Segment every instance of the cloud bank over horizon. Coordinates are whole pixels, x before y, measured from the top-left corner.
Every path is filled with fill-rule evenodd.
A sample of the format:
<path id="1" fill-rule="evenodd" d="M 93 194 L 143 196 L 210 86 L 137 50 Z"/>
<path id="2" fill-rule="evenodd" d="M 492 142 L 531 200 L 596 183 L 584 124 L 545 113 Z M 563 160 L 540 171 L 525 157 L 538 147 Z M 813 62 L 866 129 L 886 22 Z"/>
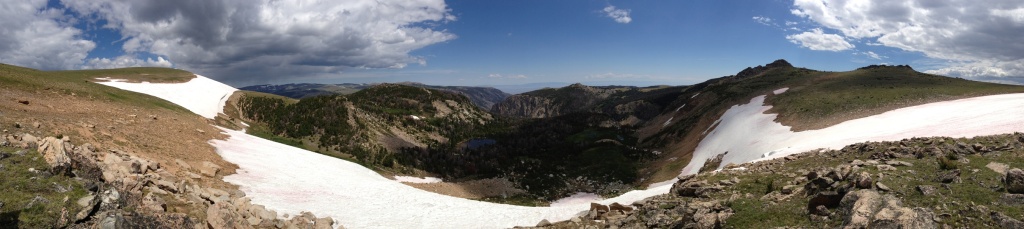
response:
<path id="1" fill-rule="evenodd" d="M 835 51 L 844 47 L 835 38 L 865 42 L 871 44 L 895 48 L 906 51 L 923 53 L 927 57 L 945 61 L 937 68 L 926 72 L 936 74 L 980 79 L 1003 78 L 1024 78 L 1024 44 L 1018 39 L 1024 36 L 1024 2 L 1007 0 L 951 1 L 929 1 L 925 0 L 907 1 L 865 0 L 795 0 L 791 13 L 839 34 L 820 34 L 820 29 L 814 30 L 818 37 L 833 35 L 832 43 L 817 42 L 826 45 L 804 42 L 798 43 L 809 49 Z M 787 36 L 789 40 L 813 40 L 811 39 L 793 39 L 805 33 Z"/>
<path id="2" fill-rule="evenodd" d="M 368 0 L 299 1 L 295 0 L 269 1 L 211 0 L 163 1 L 156 0 L 136 1 L 101 0 L 91 1 L 62 0 L 60 6 L 48 6 L 46 0 L 31 0 L 0 8 L 3 12 L 0 35 L 6 45 L 0 45 L 0 61 L 43 69 L 78 69 L 144 66 L 174 67 L 212 75 L 229 82 L 249 81 L 282 76 L 304 76 L 322 74 L 337 74 L 349 69 L 402 68 L 410 64 L 425 64 L 424 58 L 409 54 L 414 50 L 455 39 L 455 34 L 435 29 L 436 25 L 456 20 L 442 0 L 426 0 L 383 2 Z M 86 58 L 97 44 L 82 37 L 83 32 L 76 24 L 113 30 L 120 34 L 120 47 L 124 54 L 116 57 Z"/>

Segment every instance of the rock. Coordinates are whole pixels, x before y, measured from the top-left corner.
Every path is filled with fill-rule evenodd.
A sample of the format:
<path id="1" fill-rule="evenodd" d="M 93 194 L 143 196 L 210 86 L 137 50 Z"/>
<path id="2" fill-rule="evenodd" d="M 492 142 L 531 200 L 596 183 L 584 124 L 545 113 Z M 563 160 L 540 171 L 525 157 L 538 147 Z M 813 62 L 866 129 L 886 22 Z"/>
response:
<path id="1" fill-rule="evenodd" d="M 143 208 L 147 209 L 154 212 L 164 212 L 166 209 L 166 204 L 164 200 L 153 193 L 149 193 L 144 196 L 142 200 L 142 204 Z"/>
<path id="2" fill-rule="evenodd" d="M 170 181 L 164 180 L 156 180 L 154 183 L 157 187 L 163 190 L 169 191 L 173 193 L 178 193 L 179 191 L 178 186 Z"/>
<path id="3" fill-rule="evenodd" d="M 876 191 L 868 189 L 862 189 L 847 194 L 841 201 L 839 212 L 844 218 L 843 224 L 844 228 L 935 228 L 933 220 L 934 216 L 930 211 L 922 208 L 917 208 L 913 209 L 901 206 L 899 199 L 890 195 L 881 195 Z"/>
<path id="4" fill-rule="evenodd" d="M 979 143 L 976 143 L 972 145 L 972 147 L 974 151 L 982 153 L 989 152 L 990 150 L 989 148 Z"/>
<path id="5" fill-rule="evenodd" d="M 39 122 L 33 122 L 33 127 L 38 129 L 39 128 L 41 127 L 41 123 Z"/>
<path id="6" fill-rule="evenodd" d="M 856 187 L 862 189 L 870 189 L 872 186 L 872 181 L 873 181 L 871 176 L 870 173 L 866 172 L 861 172 L 858 176 L 855 182 Z"/>
<path id="7" fill-rule="evenodd" d="M 935 181 L 943 183 L 951 183 L 955 181 L 959 180 L 961 172 L 959 169 L 955 169 L 940 174 L 936 177 Z"/>
<path id="8" fill-rule="evenodd" d="M 843 195 L 837 192 L 833 191 L 827 191 L 819 193 L 810 199 L 808 203 L 807 210 L 810 213 L 818 215 L 829 215 L 824 213 L 818 212 L 818 206 L 823 206 L 827 208 L 835 208 L 840 206 L 840 204 L 844 197 Z"/>
<path id="9" fill-rule="evenodd" d="M 814 211 L 810 213 L 813 214 L 823 216 L 828 216 L 832 213 L 823 205 L 818 205 Z"/>
<path id="10" fill-rule="evenodd" d="M 36 137 L 30 134 L 23 134 L 21 138 L 21 148 L 33 148 L 37 147 L 39 143 L 38 144 L 39 139 Z"/>
<path id="11" fill-rule="evenodd" d="M 1005 215 L 1001 213 L 993 211 L 990 215 L 993 221 L 1002 228 L 1024 228 L 1024 222 Z"/>
<path id="12" fill-rule="evenodd" d="M 1008 205 L 1015 206 L 1024 205 L 1024 194 L 1016 194 L 1004 193 L 1000 200 L 1000 203 Z"/>
<path id="13" fill-rule="evenodd" d="M 1008 170 L 1004 179 L 1004 183 L 1008 192 L 1016 194 L 1024 194 L 1024 171 L 1018 168 L 1014 168 L 1009 170 Z"/>
<path id="14" fill-rule="evenodd" d="M 876 187 L 881 191 L 891 191 L 891 189 L 882 183 L 880 182 L 876 182 Z"/>
<path id="15" fill-rule="evenodd" d="M 333 225 L 334 221 L 332 218 L 328 217 L 323 217 L 325 218 L 318 218 L 314 220 L 314 228 L 317 229 L 333 229 Z"/>
<path id="16" fill-rule="evenodd" d="M 612 211 L 621 213 L 625 213 L 633 211 L 633 209 L 632 207 L 623 205 L 616 202 L 609 205 L 609 210 Z"/>
<path id="17" fill-rule="evenodd" d="M 607 206 L 597 203 L 591 203 L 590 206 L 590 211 L 601 213 L 609 212 L 610 210 L 611 209 Z"/>
<path id="18" fill-rule="evenodd" d="M 913 164 L 908 162 L 903 161 L 899 161 L 894 160 L 886 162 L 887 165 L 896 166 L 913 166 Z"/>
<path id="19" fill-rule="evenodd" d="M 175 163 L 184 171 L 191 170 L 191 166 L 187 163 L 184 161 L 180 159 L 175 159 Z"/>
<path id="20" fill-rule="evenodd" d="M 46 137 L 42 142 L 37 149 L 37 152 L 41 153 L 46 161 L 51 167 L 51 172 L 55 174 L 65 174 L 70 172 L 71 160 L 65 150 L 64 144 L 64 140 L 51 137 Z"/>
<path id="21" fill-rule="evenodd" d="M 120 193 L 115 189 L 108 189 L 103 192 L 101 196 L 100 195 L 102 205 L 101 205 L 103 209 L 116 209 L 120 207 L 120 203 L 121 197 Z"/>
<path id="22" fill-rule="evenodd" d="M 208 228 L 251 228 L 248 222 L 244 222 L 241 216 L 237 215 L 231 205 L 224 203 L 216 203 L 209 206 L 206 213 Z"/>
<path id="23" fill-rule="evenodd" d="M 220 171 L 221 167 L 217 165 L 207 161 L 205 161 L 200 164 L 202 165 L 199 169 L 201 174 L 210 177 L 215 177 L 219 171 Z"/>
<path id="24" fill-rule="evenodd" d="M 991 162 L 986 165 L 986 167 L 997 173 L 1004 175 L 1006 175 L 1007 171 L 1009 168 L 1007 164 L 996 162 Z"/>
<path id="25" fill-rule="evenodd" d="M 894 171 L 897 169 L 893 166 L 889 165 L 879 165 L 875 166 L 881 171 Z"/>
<path id="26" fill-rule="evenodd" d="M 936 188 L 934 186 L 928 185 L 920 185 L 915 188 L 915 189 L 923 195 L 928 196 L 933 194 L 936 192 Z"/>
<path id="27" fill-rule="evenodd" d="M 798 185 L 787 185 L 782 187 L 781 192 L 783 194 L 790 195 L 788 194 L 793 194 L 799 187 Z"/>

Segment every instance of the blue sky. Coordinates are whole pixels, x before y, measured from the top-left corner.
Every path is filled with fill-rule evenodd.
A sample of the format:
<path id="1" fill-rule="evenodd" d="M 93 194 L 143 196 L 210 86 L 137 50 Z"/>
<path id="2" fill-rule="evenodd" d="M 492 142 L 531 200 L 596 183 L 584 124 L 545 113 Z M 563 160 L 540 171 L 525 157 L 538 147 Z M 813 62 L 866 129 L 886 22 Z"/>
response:
<path id="1" fill-rule="evenodd" d="M 157 66 L 186 69 L 237 86 L 270 83 L 361 83 L 412 81 L 441 85 L 508 85 L 553 82 L 599 85 L 682 85 L 698 83 L 711 78 L 734 74 L 742 69 L 784 58 L 798 67 L 834 71 L 845 71 L 872 64 L 909 64 L 919 71 L 988 81 L 1015 82 L 1024 74 L 1024 47 L 1015 39 L 1024 33 L 1024 2 L 985 0 L 984 4 L 870 0 L 666 1 L 595 1 L 589 0 L 543 1 L 416 0 L 392 2 L 361 0 L 334 0 L 313 2 L 296 0 L 243 2 L 223 1 L 86 1 L 30 0 L 4 3 L 0 41 L 9 41 L 7 46 L 0 46 L 0 62 L 44 69 L 67 69 Z"/>

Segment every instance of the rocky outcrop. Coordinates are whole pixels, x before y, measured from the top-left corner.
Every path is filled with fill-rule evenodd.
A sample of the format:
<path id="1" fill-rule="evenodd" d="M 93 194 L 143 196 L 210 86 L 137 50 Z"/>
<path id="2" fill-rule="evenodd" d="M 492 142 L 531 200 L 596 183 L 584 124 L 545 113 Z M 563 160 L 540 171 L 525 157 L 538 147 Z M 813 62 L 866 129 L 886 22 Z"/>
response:
<path id="1" fill-rule="evenodd" d="M 70 171 L 71 161 L 66 152 L 72 150 L 69 143 L 65 142 L 69 139 L 66 137 L 60 139 L 53 137 L 47 137 L 40 141 L 37 151 L 42 154 L 47 163 L 51 166 L 51 172 L 55 174 L 63 174 Z"/>
<path id="2" fill-rule="evenodd" d="M 881 195 L 876 191 L 868 189 L 863 189 L 851 193 L 842 198 L 840 205 L 840 212 L 844 217 L 843 228 L 937 228 L 932 219 L 934 216 L 929 210 L 922 208 L 913 208 L 903 207 L 899 199 L 891 195 Z"/>
<path id="3" fill-rule="evenodd" d="M 755 67 L 749 67 L 741 71 L 735 75 L 738 78 L 745 78 L 759 75 L 772 69 L 781 68 L 794 67 L 784 59 L 780 59 L 768 64 L 764 66 L 759 65 Z"/>
<path id="4" fill-rule="evenodd" d="M 36 149 L 54 171 L 53 175 L 73 176 L 86 183 L 87 195 L 76 200 L 66 200 L 77 204 L 82 209 L 74 212 L 63 209 L 61 222 L 71 222 L 70 228 L 279 228 L 333 228 L 334 221 L 328 217 L 318 218 L 308 212 L 292 217 L 279 217 L 276 212 L 268 210 L 263 206 L 254 204 L 239 191 L 230 192 L 203 186 L 191 176 L 193 168 L 180 159 L 176 162 L 187 177 L 182 178 L 163 169 L 160 163 L 139 157 L 132 153 L 114 149 L 99 151 L 90 144 L 73 145 L 69 138 L 46 137 L 41 139 L 26 135 L 0 135 L 1 146 L 14 146 Z M 172 201 L 178 208 L 204 209 L 206 218 L 196 219 L 184 213 L 176 213 L 169 210 Z M 216 164 L 205 162 L 196 171 L 208 176 L 216 176 L 220 169 Z M 37 196 L 29 205 L 51 201 Z M 27 154 L 27 149 L 18 152 Z"/>

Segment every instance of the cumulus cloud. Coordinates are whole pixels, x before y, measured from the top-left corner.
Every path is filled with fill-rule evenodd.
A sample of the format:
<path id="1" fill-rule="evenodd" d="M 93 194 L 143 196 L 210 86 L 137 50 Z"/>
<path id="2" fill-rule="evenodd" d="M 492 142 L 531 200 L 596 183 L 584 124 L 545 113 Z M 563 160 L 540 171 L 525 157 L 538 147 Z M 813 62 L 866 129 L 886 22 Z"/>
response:
<path id="1" fill-rule="evenodd" d="M 826 34 L 820 28 L 817 28 L 798 34 L 789 35 L 785 37 L 791 42 L 802 46 L 812 50 L 831 51 L 841 51 L 854 48 L 855 46 L 846 41 L 843 37 L 835 34 Z"/>
<path id="2" fill-rule="evenodd" d="M 753 20 L 761 24 L 769 26 L 774 26 L 774 23 L 773 23 L 771 18 L 760 16 L 756 16 L 752 17 Z"/>
<path id="3" fill-rule="evenodd" d="M 402 68 L 410 64 L 425 64 L 425 59 L 409 54 L 414 50 L 457 38 L 453 33 L 435 29 L 437 24 L 456 20 L 442 0 L 377 1 L 373 0 L 338 0 L 316 1 L 282 0 L 196 0 L 174 1 L 149 0 L 137 1 L 105 0 L 85 1 L 61 0 L 64 5 L 82 15 L 93 15 L 107 21 L 107 27 L 119 31 L 124 38 L 122 48 L 127 54 L 148 53 L 163 57 L 177 67 L 203 73 L 230 83 L 260 83 L 270 78 L 333 74 L 353 69 L 378 68 Z M 162 63 L 158 60 L 134 60 L 134 63 Z M 89 61 L 117 63 L 118 59 Z"/>
<path id="4" fill-rule="evenodd" d="M 173 66 L 172 63 L 162 57 L 157 57 L 156 59 L 150 58 L 146 58 L 144 59 L 133 56 L 123 55 L 113 59 L 105 58 L 94 58 L 88 59 L 82 67 L 85 69 L 106 69 L 115 68 L 138 67 L 162 67 L 169 68 Z"/>
<path id="5" fill-rule="evenodd" d="M 614 6 L 609 5 L 603 9 L 603 11 L 607 17 L 614 19 L 617 23 L 627 24 L 631 22 L 632 20 L 630 16 L 630 10 L 626 9 L 618 9 Z"/>
<path id="6" fill-rule="evenodd" d="M 81 38 L 82 31 L 69 25 L 71 20 L 65 17 L 62 9 L 46 8 L 47 0 L 6 1 L 0 9 L 0 62 L 41 69 L 70 69 L 77 68 L 87 56 L 90 51 L 96 47 L 96 43 Z"/>
<path id="7" fill-rule="evenodd" d="M 525 79 L 530 78 L 525 75 L 521 74 L 507 75 L 505 75 L 493 73 L 487 76 L 487 78 L 492 79 Z"/>
<path id="8" fill-rule="evenodd" d="M 810 20 L 824 27 L 840 31 L 846 38 L 864 40 L 868 43 L 875 43 L 908 51 L 919 52 L 931 58 L 951 61 L 947 67 L 932 72 L 956 76 L 972 77 L 991 76 L 1024 76 L 1024 44 L 1019 41 L 1019 37 L 1024 37 L 1024 1 L 992 0 L 964 1 L 930 1 L 926 0 L 904 1 L 872 0 L 794 0 L 793 14 Z"/>
<path id="9" fill-rule="evenodd" d="M 873 59 L 880 60 L 881 60 L 888 57 L 884 56 L 883 56 L 873 52 L 874 51 L 869 51 L 865 52 L 861 52 L 860 54 L 864 55 Z"/>

